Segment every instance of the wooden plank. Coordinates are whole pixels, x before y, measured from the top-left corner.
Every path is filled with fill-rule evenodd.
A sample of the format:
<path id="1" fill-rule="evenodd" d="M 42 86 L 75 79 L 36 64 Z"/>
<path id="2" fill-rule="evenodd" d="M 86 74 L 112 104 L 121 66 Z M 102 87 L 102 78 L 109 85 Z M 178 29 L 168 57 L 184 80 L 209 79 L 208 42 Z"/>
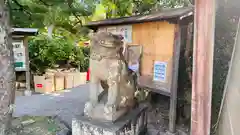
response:
<path id="1" fill-rule="evenodd" d="M 132 33 L 133 43 L 130 44 L 138 44 L 143 46 L 143 50 L 141 70 L 142 75 L 147 76 L 153 76 L 153 71 L 154 61 L 158 61 L 167 62 L 167 72 L 166 83 L 168 83 L 163 85 L 168 87 L 166 87 L 166 89 L 170 87 L 172 67 L 173 50 L 174 38 L 174 34 L 175 24 L 170 24 L 167 22 L 161 21 L 163 22 L 152 22 L 136 24 L 133 24 L 133 29 Z M 170 93 L 170 89 L 168 89 L 169 91 Z"/>
<path id="2" fill-rule="evenodd" d="M 160 83 L 159 83 L 152 81 L 152 76 L 140 76 L 138 82 L 138 86 L 141 88 L 148 89 L 152 91 L 153 92 L 163 95 L 170 97 L 171 95 L 170 90 L 169 92 L 169 88 L 166 84 Z"/>
<path id="3" fill-rule="evenodd" d="M 152 68 L 149 68 L 145 65 L 153 65 L 154 63 L 154 57 L 152 56 L 147 56 L 143 54 L 141 64 L 141 71 L 142 75 L 148 75 L 152 76 L 153 74 L 153 66 L 150 67 Z"/>
<path id="4" fill-rule="evenodd" d="M 179 59 L 180 55 L 181 39 L 181 30 L 180 26 L 175 25 L 175 34 L 174 52 L 172 64 L 173 68 L 172 67 L 172 72 L 171 89 L 170 103 L 169 120 L 169 132 L 171 133 L 175 133 L 176 131 L 176 117 L 177 99 L 177 93 L 178 79 L 178 75 Z"/>
<path id="5" fill-rule="evenodd" d="M 29 38 L 25 37 L 23 43 L 24 41 L 25 50 L 26 54 L 25 52 L 26 58 L 26 90 L 29 91 L 31 90 L 31 78 L 30 69 L 29 56 L 28 43 L 28 39 Z"/>

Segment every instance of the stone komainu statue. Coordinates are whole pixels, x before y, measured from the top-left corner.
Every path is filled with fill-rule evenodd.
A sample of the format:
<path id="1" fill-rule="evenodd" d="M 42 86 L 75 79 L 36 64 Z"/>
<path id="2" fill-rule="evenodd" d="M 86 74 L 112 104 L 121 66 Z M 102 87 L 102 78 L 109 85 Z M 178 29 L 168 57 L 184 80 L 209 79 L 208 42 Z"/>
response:
<path id="1" fill-rule="evenodd" d="M 124 44 L 121 37 L 122 36 L 114 35 L 108 32 L 96 32 L 91 38 L 90 64 L 90 69 L 91 73 L 90 80 L 91 83 L 90 88 L 90 100 L 85 106 L 85 114 L 98 105 L 100 99 L 98 99 L 99 95 L 101 91 L 101 84 L 105 85 L 104 90 L 108 92 L 107 100 L 104 106 L 104 114 L 110 114 L 116 112 L 122 108 L 130 108 L 134 106 L 134 95 L 135 89 L 133 77 L 128 70 L 127 63 L 123 55 Z"/>

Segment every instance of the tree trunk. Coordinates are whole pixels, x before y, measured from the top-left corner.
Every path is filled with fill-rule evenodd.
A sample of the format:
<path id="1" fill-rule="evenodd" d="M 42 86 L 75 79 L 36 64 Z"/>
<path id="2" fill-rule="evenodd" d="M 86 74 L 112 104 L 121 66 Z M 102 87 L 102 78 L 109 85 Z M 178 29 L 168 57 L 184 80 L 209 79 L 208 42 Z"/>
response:
<path id="1" fill-rule="evenodd" d="M 13 58 L 13 52 L 12 47 L 13 49 L 9 35 L 11 31 L 9 24 L 9 19 L 7 7 L 5 0 L 0 0 L 0 135 L 6 135 L 10 125 L 13 108 L 14 99 L 15 95 L 14 96 L 15 88 L 15 76 Z"/>

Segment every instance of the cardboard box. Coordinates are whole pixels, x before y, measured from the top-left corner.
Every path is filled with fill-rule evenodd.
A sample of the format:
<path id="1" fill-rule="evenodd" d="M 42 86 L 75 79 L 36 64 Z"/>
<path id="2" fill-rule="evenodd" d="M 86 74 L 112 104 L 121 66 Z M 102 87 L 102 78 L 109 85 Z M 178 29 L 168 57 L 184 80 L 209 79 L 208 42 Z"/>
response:
<path id="1" fill-rule="evenodd" d="M 64 88 L 67 89 L 75 87 L 74 86 L 74 74 L 70 72 L 65 72 L 64 75 L 65 73 L 64 82 Z"/>
<path id="2" fill-rule="evenodd" d="M 87 73 L 85 72 L 75 72 L 74 75 L 74 87 L 76 87 L 83 84 L 86 84 L 87 80 L 86 82 L 86 77 Z"/>
<path id="3" fill-rule="evenodd" d="M 86 84 L 87 80 L 86 78 L 87 74 L 86 72 L 80 72 L 78 71 L 74 68 L 70 69 L 48 69 L 46 72 L 46 74 L 50 76 L 54 76 L 54 81 L 55 89 L 56 91 L 60 90 L 73 88 L 83 84 Z"/>
<path id="4" fill-rule="evenodd" d="M 82 84 L 86 84 L 87 80 L 86 76 L 87 78 L 87 72 L 80 72 L 80 78 L 81 82 L 80 80 L 80 86 Z"/>
<path id="5" fill-rule="evenodd" d="M 54 76 L 46 75 L 42 75 L 44 76 L 34 76 L 34 82 L 35 92 L 42 93 L 50 93 L 54 91 L 55 91 L 54 80 Z"/>
<path id="6" fill-rule="evenodd" d="M 57 71 L 58 70 L 52 69 L 47 69 L 45 73 L 47 75 L 54 76 Z"/>
<path id="7" fill-rule="evenodd" d="M 56 91 L 63 90 L 64 90 L 65 86 L 64 88 L 64 82 L 65 76 L 63 72 L 56 72 L 55 75 L 55 89 Z"/>

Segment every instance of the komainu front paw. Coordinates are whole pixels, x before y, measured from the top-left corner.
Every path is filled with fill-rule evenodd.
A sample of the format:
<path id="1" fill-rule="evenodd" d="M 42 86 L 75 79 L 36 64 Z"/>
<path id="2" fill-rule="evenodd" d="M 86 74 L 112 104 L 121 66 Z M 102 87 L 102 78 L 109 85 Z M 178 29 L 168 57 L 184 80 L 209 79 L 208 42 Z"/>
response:
<path id="1" fill-rule="evenodd" d="M 104 110 L 105 115 L 106 114 L 110 114 L 116 112 L 116 106 L 114 105 L 105 105 Z"/>

